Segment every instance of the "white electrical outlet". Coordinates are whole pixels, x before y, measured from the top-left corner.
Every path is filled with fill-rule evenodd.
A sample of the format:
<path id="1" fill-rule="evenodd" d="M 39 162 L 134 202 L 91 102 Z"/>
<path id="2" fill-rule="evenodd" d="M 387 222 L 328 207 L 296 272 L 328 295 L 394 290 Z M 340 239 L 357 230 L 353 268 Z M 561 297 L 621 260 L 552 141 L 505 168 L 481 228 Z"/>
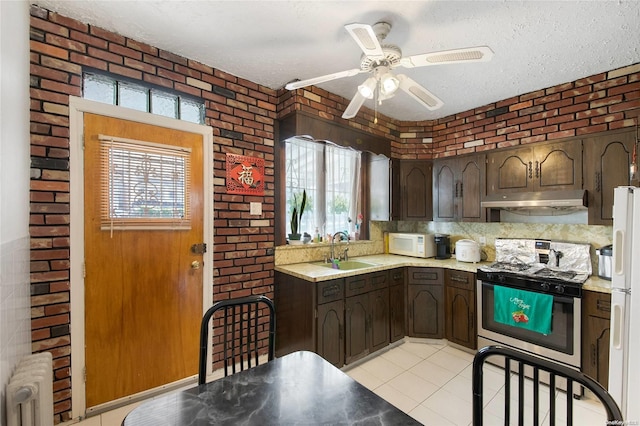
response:
<path id="1" fill-rule="evenodd" d="M 486 245 L 486 238 L 485 236 L 481 236 L 479 239 L 480 246 L 481 245 Z"/>
<path id="2" fill-rule="evenodd" d="M 258 202 L 250 202 L 250 214 L 253 215 L 261 215 L 262 213 L 262 203 Z"/>

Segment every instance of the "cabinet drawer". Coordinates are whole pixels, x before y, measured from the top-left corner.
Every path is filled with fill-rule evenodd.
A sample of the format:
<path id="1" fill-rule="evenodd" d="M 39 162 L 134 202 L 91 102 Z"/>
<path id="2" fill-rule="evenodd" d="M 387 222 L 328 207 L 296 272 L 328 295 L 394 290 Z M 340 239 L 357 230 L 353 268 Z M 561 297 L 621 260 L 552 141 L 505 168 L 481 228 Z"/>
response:
<path id="1" fill-rule="evenodd" d="M 475 286 L 475 274 L 471 272 L 452 270 L 448 269 L 446 273 L 447 277 L 447 286 L 459 288 L 467 290 L 474 290 Z"/>
<path id="2" fill-rule="evenodd" d="M 363 274 L 345 278 L 345 296 L 349 297 L 365 293 L 370 290 L 369 281 L 371 274 Z"/>
<path id="3" fill-rule="evenodd" d="M 389 273 L 390 272 L 386 271 L 379 272 L 368 274 L 369 286 L 369 291 L 387 288 L 389 285 Z"/>
<path id="4" fill-rule="evenodd" d="M 408 284 L 444 284 L 444 269 L 440 268 L 429 268 L 410 267 L 408 270 Z"/>
<path id="5" fill-rule="evenodd" d="M 582 300 L 583 310 L 586 315 L 594 316 L 606 319 L 610 319 L 611 313 L 611 295 L 607 293 L 603 293 L 592 291 L 584 291 Z"/>
<path id="6" fill-rule="evenodd" d="M 317 303 L 321 304 L 338 300 L 341 300 L 344 296 L 344 283 L 343 279 L 338 279 L 317 283 Z"/>

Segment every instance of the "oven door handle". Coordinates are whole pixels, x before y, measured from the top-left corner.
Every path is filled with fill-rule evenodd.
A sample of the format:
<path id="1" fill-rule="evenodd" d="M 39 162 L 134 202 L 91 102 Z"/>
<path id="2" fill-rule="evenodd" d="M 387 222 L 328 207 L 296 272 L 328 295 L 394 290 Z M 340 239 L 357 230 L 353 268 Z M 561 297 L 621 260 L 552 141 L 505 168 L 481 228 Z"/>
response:
<path id="1" fill-rule="evenodd" d="M 557 294 L 553 294 L 553 302 L 555 303 L 570 304 L 574 304 L 576 301 L 574 297 L 568 296 L 561 296 Z M 492 289 L 496 285 L 511 288 L 519 289 L 520 288 L 508 285 L 486 281 L 481 281 L 483 287 L 488 287 Z M 533 292 L 530 290 L 522 289 L 520 290 L 526 291 Z M 580 303 L 579 299 L 576 303 Z M 543 294 L 548 294 L 546 293 L 540 293 Z"/>

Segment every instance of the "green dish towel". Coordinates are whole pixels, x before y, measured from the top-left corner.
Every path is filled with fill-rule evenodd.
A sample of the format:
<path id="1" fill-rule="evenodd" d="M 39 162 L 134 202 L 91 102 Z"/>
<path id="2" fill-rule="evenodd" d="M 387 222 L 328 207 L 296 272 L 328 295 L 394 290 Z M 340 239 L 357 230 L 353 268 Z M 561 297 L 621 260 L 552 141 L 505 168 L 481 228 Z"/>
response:
<path id="1" fill-rule="evenodd" d="M 551 334 L 553 295 L 538 293 L 494 285 L 494 320 L 501 323 L 534 331 L 546 335 Z"/>

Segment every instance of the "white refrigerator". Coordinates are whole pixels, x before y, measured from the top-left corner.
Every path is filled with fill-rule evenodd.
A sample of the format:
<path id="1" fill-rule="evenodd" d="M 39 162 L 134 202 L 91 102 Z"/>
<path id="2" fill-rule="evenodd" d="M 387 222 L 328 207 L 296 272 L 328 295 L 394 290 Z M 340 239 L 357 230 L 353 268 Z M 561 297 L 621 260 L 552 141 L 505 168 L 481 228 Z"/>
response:
<path id="1" fill-rule="evenodd" d="M 611 341 L 608 391 L 619 404 L 626 422 L 640 422 L 640 188 L 632 187 L 619 187 L 614 189 L 612 283 L 611 326 L 610 331 Z"/>

